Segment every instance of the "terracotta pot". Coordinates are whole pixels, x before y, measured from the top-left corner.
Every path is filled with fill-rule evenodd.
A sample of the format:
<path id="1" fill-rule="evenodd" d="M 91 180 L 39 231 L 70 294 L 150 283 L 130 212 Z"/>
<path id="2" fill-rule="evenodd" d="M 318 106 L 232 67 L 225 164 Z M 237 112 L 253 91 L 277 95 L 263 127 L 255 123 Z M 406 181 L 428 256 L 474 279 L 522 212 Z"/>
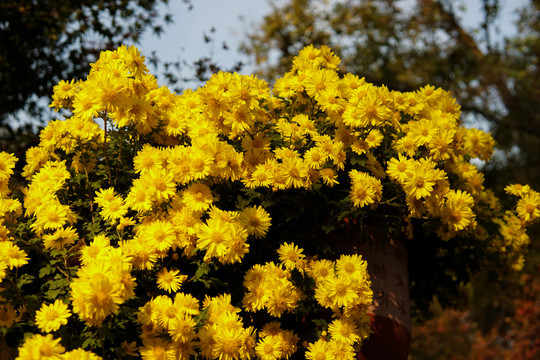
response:
<path id="1" fill-rule="evenodd" d="M 397 240 L 383 241 L 375 239 L 372 244 L 365 243 L 358 246 L 357 250 L 368 263 L 368 271 L 371 276 L 374 302 L 370 309 L 372 320 L 371 326 L 373 330 L 372 334 L 362 345 L 361 351 L 358 355 L 358 359 L 369 360 L 380 359 L 407 360 L 411 338 L 411 319 L 408 262 L 407 250 L 403 243 Z"/>
<path id="2" fill-rule="evenodd" d="M 341 253 L 359 253 L 368 263 L 368 271 L 370 275 L 374 297 L 374 304 L 370 307 L 371 325 L 373 332 L 367 340 L 362 343 L 361 351 L 357 355 L 357 359 L 368 360 L 407 360 L 411 339 L 411 317 L 409 283 L 408 252 L 405 239 L 388 239 L 385 233 L 388 229 L 366 224 L 362 229 L 354 222 L 346 224 L 343 228 L 330 234 L 330 240 Z"/>

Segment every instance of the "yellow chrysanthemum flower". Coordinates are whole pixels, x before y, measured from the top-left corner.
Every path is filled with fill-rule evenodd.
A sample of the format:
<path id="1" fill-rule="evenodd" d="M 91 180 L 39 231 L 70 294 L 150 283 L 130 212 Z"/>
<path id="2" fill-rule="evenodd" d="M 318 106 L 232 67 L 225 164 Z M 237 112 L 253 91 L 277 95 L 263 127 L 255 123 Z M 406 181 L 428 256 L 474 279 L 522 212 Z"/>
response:
<path id="1" fill-rule="evenodd" d="M 215 342 L 212 353 L 214 358 L 226 360 L 235 360 L 240 357 L 240 353 L 244 338 L 244 333 L 243 328 L 219 328 L 218 326 L 218 330 L 213 338 Z"/>
<path id="2" fill-rule="evenodd" d="M 283 159 L 281 163 L 278 165 L 278 169 L 279 175 L 284 179 L 285 187 L 288 188 L 301 188 L 305 186 L 308 179 L 308 171 L 309 167 L 307 165 L 302 159 L 298 158 L 290 158 L 288 157 Z"/>
<path id="3" fill-rule="evenodd" d="M 270 286 L 274 285 L 275 287 L 268 298 L 265 307 L 269 315 L 276 317 L 281 317 L 284 313 L 293 312 L 301 296 L 299 291 L 295 288 L 293 284 L 287 281 L 281 280 L 283 281 L 265 284 L 269 287 L 265 290 L 270 291 Z"/>
<path id="4" fill-rule="evenodd" d="M 523 194 L 517 204 L 516 209 L 518 216 L 525 222 L 530 222 L 540 217 L 540 195 L 538 192 L 531 190 L 529 193 Z"/>
<path id="5" fill-rule="evenodd" d="M 433 134 L 430 141 L 427 145 L 430 151 L 430 155 L 434 161 L 443 161 L 449 159 L 453 154 L 453 149 L 451 145 L 454 139 L 454 132 L 444 130 L 440 130 Z"/>
<path id="6" fill-rule="evenodd" d="M 405 137 L 399 138 L 396 142 L 395 140 L 394 147 L 395 151 L 399 154 L 403 154 L 409 157 L 411 157 L 415 156 L 415 154 L 418 148 L 418 143 L 414 142 L 412 136 L 408 135 L 403 136 Z"/>
<path id="7" fill-rule="evenodd" d="M 182 313 L 174 316 L 174 317 L 167 327 L 167 330 L 172 339 L 176 342 L 186 343 L 191 341 L 196 338 L 195 329 L 197 322 L 190 316 Z"/>
<path id="8" fill-rule="evenodd" d="M 0 261 L 6 263 L 8 268 L 11 270 L 15 267 L 17 268 L 22 266 L 28 263 L 29 258 L 25 251 L 19 248 L 17 245 L 10 241 L 2 241 L 0 244 Z"/>
<path id="9" fill-rule="evenodd" d="M 444 203 L 441 215 L 441 220 L 453 231 L 458 231 L 463 230 L 469 226 L 474 225 L 475 214 L 472 210 L 474 203 L 472 196 L 466 192 L 458 190 L 456 191 L 452 190 L 445 195 L 446 200 Z"/>
<path id="10" fill-rule="evenodd" d="M 365 138 L 365 140 L 368 145 L 370 149 L 374 149 L 378 147 L 381 143 L 383 141 L 384 137 L 380 130 L 376 129 L 374 129 L 370 131 L 369 132 Z"/>
<path id="11" fill-rule="evenodd" d="M 335 185 L 339 184 L 339 181 L 337 180 L 338 176 L 337 172 L 332 168 L 323 168 L 319 170 L 319 174 L 324 184 L 330 187 L 332 187 Z"/>
<path id="12" fill-rule="evenodd" d="M 335 319 L 329 324 L 328 330 L 333 340 L 335 340 L 346 343 L 352 345 L 360 340 L 359 332 L 354 320 L 344 317 L 340 317 L 342 318 Z"/>
<path id="13" fill-rule="evenodd" d="M 175 269 L 168 270 L 165 266 L 157 275 L 157 280 L 158 288 L 162 289 L 168 292 L 177 292 L 180 288 L 183 282 L 187 279 L 187 275 L 179 275 L 180 271 Z"/>
<path id="14" fill-rule="evenodd" d="M 332 86 L 336 86 L 339 82 L 339 77 L 336 71 L 328 69 L 319 69 L 315 70 L 309 70 L 307 73 L 307 78 L 304 85 L 306 91 L 309 96 L 316 99 L 320 96 L 322 92 Z"/>
<path id="15" fill-rule="evenodd" d="M 113 188 L 107 189 L 101 189 L 96 192 L 95 202 L 101 209 L 100 214 L 104 219 L 113 221 L 118 219 L 126 215 L 128 209 L 124 203 L 124 200 L 120 196 L 116 194 Z"/>
<path id="16" fill-rule="evenodd" d="M 424 118 L 417 121 L 412 121 L 408 123 L 409 127 L 408 136 L 411 136 L 413 141 L 417 146 L 421 146 L 425 144 L 430 143 L 432 139 L 432 137 L 436 130 L 435 123 L 430 121 Z"/>
<path id="17" fill-rule="evenodd" d="M 176 355 L 172 343 L 163 339 L 159 338 L 153 338 L 149 339 L 143 339 L 143 346 L 139 349 L 142 359 L 147 360 L 176 360 Z"/>
<path id="18" fill-rule="evenodd" d="M 92 95 L 91 90 L 90 92 L 86 86 L 82 90 L 75 94 L 72 105 L 73 105 L 73 114 L 77 117 L 84 120 L 96 118 L 98 117 L 100 109 L 98 99 Z"/>
<path id="19" fill-rule="evenodd" d="M 367 277 L 367 261 L 363 260 L 361 255 L 357 254 L 350 255 L 341 255 L 339 259 L 336 262 L 336 276 L 348 276 L 352 278 L 360 281 L 364 281 Z"/>
<path id="20" fill-rule="evenodd" d="M 176 234 L 174 230 L 173 225 L 168 221 L 158 220 L 154 220 L 141 225 L 138 229 L 137 235 L 146 243 L 152 245 L 150 246 L 160 252 L 164 251 L 168 251 L 172 246 L 176 239 Z"/>
<path id="21" fill-rule="evenodd" d="M 339 360 L 352 360 L 356 359 L 356 352 L 354 347 L 348 343 L 334 340 L 328 341 L 329 348 L 329 352 L 332 359 Z"/>
<path id="22" fill-rule="evenodd" d="M 13 155 L 2 151 L 1 153 L 0 151 L 0 181 L 9 179 L 9 178 L 13 173 L 13 169 L 17 160 L 17 158 Z"/>
<path id="23" fill-rule="evenodd" d="M 310 343 L 307 348 L 306 355 L 305 353 L 306 359 L 313 360 L 330 360 L 331 358 L 329 345 L 327 341 L 321 338 L 314 343 Z"/>
<path id="24" fill-rule="evenodd" d="M 213 161 L 212 168 L 212 174 L 221 178 L 233 181 L 240 179 L 243 171 L 242 166 L 244 156 L 242 152 L 236 151 L 234 147 L 227 143 L 222 141 L 216 141 L 211 144 L 211 153 Z"/>
<path id="25" fill-rule="evenodd" d="M 9 223 L 16 219 L 16 218 L 22 214 L 22 206 L 19 201 L 15 199 L 5 198 L 0 194 L 0 217 L 4 218 L 0 222 L 0 226 L 5 223 Z"/>
<path id="26" fill-rule="evenodd" d="M 354 206 L 362 207 L 368 205 L 378 202 L 382 197 L 382 185 L 379 179 L 374 178 L 366 173 L 355 170 L 351 170 L 349 174 L 351 181 L 351 188 L 349 193 L 350 199 Z"/>
<path id="27" fill-rule="evenodd" d="M 530 193 L 532 189 L 531 189 L 529 185 L 515 184 L 511 184 L 506 186 L 504 190 L 507 192 L 505 193 L 511 194 L 517 196 L 522 196 L 522 195 Z"/>
<path id="28" fill-rule="evenodd" d="M 238 262 L 241 262 L 245 254 L 249 253 L 249 245 L 247 241 L 248 237 L 248 233 L 246 229 L 237 221 L 232 221 L 230 229 L 230 236 L 228 240 L 228 251 L 223 255 L 217 258 L 223 264 L 230 264 Z"/>
<path id="29" fill-rule="evenodd" d="M 94 263 L 98 261 L 101 261 L 100 257 L 102 257 L 106 254 L 112 249 L 109 238 L 101 234 L 94 237 L 94 238 L 90 244 L 82 247 L 81 252 L 81 261 L 83 265 Z"/>
<path id="30" fill-rule="evenodd" d="M 169 211 L 169 220 L 172 224 L 176 232 L 179 233 L 191 235 L 195 235 L 197 231 L 197 226 L 202 224 L 201 216 L 201 212 L 195 212 L 191 210 L 185 206 L 184 206 L 177 210 L 173 210 Z"/>
<path id="31" fill-rule="evenodd" d="M 50 332 L 58 330 L 62 325 L 66 325 L 71 314 L 71 313 L 68 309 L 67 305 L 60 300 L 55 300 L 54 303 L 49 305 L 43 304 L 40 309 L 36 312 L 36 316 L 35 320 L 38 327 L 42 332 Z"/>
<path id="32" fill-rule="evenodd" d="M 244 358 L 248 359 L 253 358 L 256 356 L 255 348 L 256 344 L 256 330 L 254 326 L 250 326 L 243 329 L 243 335 L 242 344 L 240 350 L 240 358 Z"/>
<path id="33" fill-rule="evenodd" d="M 1 304 L 0 305 L 0 326 L 7 328 L 10 328 L 15 321 L 16 321 L 17 317 L 16 311 L 14 307 L 11 303 L 3 303 Z M 5 300 L 6 299 L 0 298 L 1 300 Z"/>
<path id="34" fill-rule="evenodd" d="M 280 330 L 277 334 L 272 336 L 276 342 L 280 344 L 281 350 L 283 354 L 283 357 L 288 358 L 294 354 L 298 350 L 297 344 L 300 338 L 293 331 L 287 330 Z"/>
<path id="35" fill-rule="evenodd" d="M 260 206 L 256 206 L 252 207 L 248 207 L 241 211 L 238 219 L 242 224 L 248 232 L 248 234 L 253 235 L 257 238 L 261 238 L 265 236 L 267 232 L 271 225 L 271 217 L 265 209 Z"/>
<path id="36" fill-rule="evenodd" d="M 269 314 L 276 317 L 280 317 L 283 313 L 293 311 L 296 307 L 298 301 L 302 298 L 302 294 L 289 279 L 290 275 L 289 271 L 285 270 L 280 266 L 277 266 L 273 263 L 268 263 L 263 266 L 256 265 L 246 273 L 244 280 L 244 286 L 249 290 L 245 292 L 242 302 L 246 310 L 251 311 L 266 309 Z"/>
<path id="37" fill-rule="evenodd" d="M 407 177 L 407 172 L 411 170 L 414 165 L 414 160 L 409 159 L 402 154 L 398 154 L 398 158 L 392 157 L 387 163 L 387 173 L 390 178 L 397 181 L 398 183 L 403 185 Z"/>
<path id="38" fill-rule="evenodd" d="M 231 223 L 220 219 L 211 219 L 213 218 L 207 220 L 204 224 L 200 225 L 197 235 L 197 248 L 206 251 L 204 258 L 208 260 L 213 257 L 223 257 L 227 254 L 231 236 L 232 227 Z"/>
<path id="39" fill-rule="evenodd" d="M 132 240 L 119 243 L 123 251 L 124 252 L 131 257 L 131 262 L 134 268 L 140 270 L 151 270 L 158 259 L 157 249 L 155 247 L 156 245 L 154 241 L 145 240 L 139 236 L 135 236 Z"/>
<path id="40" fill-rule="evenodd" d="M 189 187 L 182 192 L 182 200 L 186 207 L 192 211 L 196 212 L 203 211 L 207 210 L 213 202 L 213 197 L 211 189 L 206 185 L 202 183 L 192 183 Z"/>
<path id="41" fill-rule="evenodd" d="M 415 163 L 412 169 L 407 173 L 407 177 L 404 182 L 404 189 L 407 195 L 417 199 L 425 198 L 429 196 L 433 190 L 437 178 L 433 164 L 427 161 L 423 162 L 421 161 Z"/>
<path id="42" fill-rule="evenodd" d="M 29 338 L 28 337 L 19 349 L 19 354 L 16 360 L 45 359 L 60 359 L 65 350 L 65 348 L 60 344 L 61 338 L 56 339 L 50 334 L 44 335 L 37 334 Z"/>
<path id="43" fill-rule="evenodd" d="M 202 179 L 208 176 L 212 173 L 212 166 L 214 162 L 214 158 L 208 153 L 197 148 L 193 148 L 189 150 L 189 174 L 190 178 L 195 180 Z"/>
<path id="44" fill-rule="evenodd" d="M 294 243 L 289 243 L 284 242 L 277 251 L 280 261 L 286 269 L 291 270 L 297 268 L 303 270 L 305 266 L 304 261 L 305 256 L 306 255 L 302 254 L 303 249 L 298 248 Z"/>
<path id="45" fill-rule="evenodd" d="M 148 171 L 152 169 L 162 167 L 161 156 L 161 151 L 155 147 L 145 144 L 141 150 L 137 154 L 133 159 L 133 163 L 135 172 L 140 173 Z"/>
<path id="46" fill-rule="evenodd" d="M 176 185 L 173 179 L 173 175 L 168 171 L 164 169 L 159 167 L 155 167 L 141 174 L 141 180 L 146 186 L 146 191 L 150 194 L 150 198 L 154 203 L 160 204 L 170 199 L 175 193 L 176 189 Z"/>
<path id="47" fill-rule="evenodd" d="M 334 265 L 335 265 L 332 261 L 325 259 L 318 260 L 308 262 L 307 271 L 309 276 L 316 280 L 316 282 L 322 282 L 326 277 L 334 275 Z"/>
<path id="48" fill-rule="evenodd" d="M 235 137 L 242 136 L 246 132 L 252 128 L 256 119 L 255 114 L 248 106 L 244 105 L 234 105 L 228 112 L 224 113 L 223 125 L 227 126 L 230 130 L 230 136 L 234 138 Z"/>
<path id="49" fill-rule="evenodd" d="M 495 145 L 495 141 L 490 134 L 478 129 L 472 128 L 463 128 L 463 127 L 459 129 L 464 133 L 463 139 L 466 152 L 473 158 L 477 157 L 483 160 L 489 160 L 493 152 L 493 146 Z"/>
<path id="50" fill-rule="evenodd" d="M 148 189 L 146 185 L 142 179 L 135 179 L 125 201 L 127 206 L 132 209 L 139 212 L 144 212 L 149 211 L 152 207 L 152 193 Z"/>
<path id="51" fill-rule="evenodd" d="M 351 125 L 354 127 L 363 128 L 372 125 L 380 125 L 385 118 L 388 117 L 389 112 L 387 106 L 383 101 L 375 92 L 371 91 L 359 100 L 356 106 L 359 115 L 355 122 Z"/>
<path id="52" fill-rule="evenodd" d="M 107 316 L 117 311 L 119 305 L 123 300 L 120 295 L 121 286 L 119 282 L 109 279 L 103 276 L 95 276 L 90 279 L 82 279 L 71 283 L 73 308 L 74 312 L 78 314 L 81 319 L 92 325 L 100 325 Z"/>
<path id="53" fill-rule="evenodd" d="M 327 160 L 328 156 L 324 156 L 320 148 L 316 147 L 315 147 L 308 149 L 304 155 L 304 161 L 308 166 L 309 167 L 315 169 L 319 169 L 324 163 Z"/>
<path id="54" fill-rule="evenodd" d="M 107 189 L 101 189 L 97 191 L 94 200 L 99 206 L 102 206 L 107 203 L 113 201 L 116 197 L 115 193 L 114 188 L 109 188 Z"/>
<path id="55" fill-rule="evenodd" d="M 255 349 L 257 356 L 262 360 L 277 360 L 282 358 L 282 350 L 280 344 L 275 341 L 272 337 L 266 337 L 261 339 L 257 343 Z"/>
<path id="56" fill-rule="evenodd" d="M 43 166 L 37 173 L 32 176 L 31 186 L 43 186 L 48 188 L 50 192 L 55 192 L 63 187 L 66 181 L 70 179 L 71 175 L 67 168 L 65 160 L 61 161 L 56 161 L 48 160 Z"/>
<path id="57" fill-rule="evenodd" d="M 67 352 L 62 355 L 62 359 L 65 360 L 100 360 L 103 359 L 99 356 L 93 353 L 94 352 L 87 351 L 81 348 L 80 348 Z"/>
<path id="58" fill-rule="evenodd" d="M 338 84 L 334 84 L 325 88 L 323 91 L 318 92 L 317 101 L 320 107 L 325 111 L 331 114 L 336 114 L 340 112 L 345 108 L 346 102 L 343 98 L 340 90 Z"/>
<path id="59" fill-rule="evenodd" d="M 119 305 L 133 295 L 133 289 L 135 285 L 134 279 L 130 276 L 131 264 L 123 253 L 123 249 L 117 249 L 115 248 L 100 256 L 94 260 L 80 267 L 77 273 L 77 277 L 72 279 L 70 283 L 73 312 L 89 325 L 100 325 L 106 317 L 118 311 Z"/>
<path id="60" fill-rule="evenodd" d="M 64 227 L 68 221 L 71 213 L 68 205 L 63 205 L 57 200 L 49 201 L 44 203 L 36 209 L 36 221 L 30 227 L 40 234 L 43 230 L 52 229 L 56 229 Z"/>
<path id="61" fill-rule="evenodd" d="M 249 181 L 245 181 L 246 186 L 251 188 L 262 187 L 270 187 L 273 182 L 273 175 L 275 170 L 274 164 L 270 163 L 271 164 L 258 164 L 250 175 Z"/>
<path id="62" fill-rule="evenodd" d="M 5 278 L 7 274 L 6 271 L 8 267 L 8 266 L 7 262 L 3 259 L 0 259 L 0 283 Z"/>

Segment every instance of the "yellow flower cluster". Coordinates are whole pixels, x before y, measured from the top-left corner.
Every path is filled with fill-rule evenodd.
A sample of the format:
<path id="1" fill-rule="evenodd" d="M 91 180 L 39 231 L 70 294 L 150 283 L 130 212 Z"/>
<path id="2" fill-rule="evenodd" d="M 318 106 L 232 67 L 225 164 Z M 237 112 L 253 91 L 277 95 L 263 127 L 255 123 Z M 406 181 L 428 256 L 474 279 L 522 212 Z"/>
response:
<path id="1" fill-rule="evenodd" d="M 307 270 L 316 281 L 315 298 L 321 306 L 332 310 L 334 319 L 327 328 L 332 340 L 328 345 L 325 338 L 321 338 L 318 342 L 309 346 L 307 356 L 311 353 L 312 358 L 317 359 L 317 352 L 323 349 L 334 349 L 338 348 L 346 353 L 351 353 L 353 345 L 358 344 L 369 336 L 371 330 L 369 326 L 369 319 L 366 313 L 367 307 L 371 304 L 373 293 L 370 287 L 371 283 L 367 271 L 367 262 L 359 255 L 342 255 L 337 261 L 319 260 L 314 261 L 308 265 Z"/>
<path id="2" fill-rule="evenodd" d="M 134 295 L 135 281 L 131 274 L 132 265 L 129 258 L 123 252 L 122 248 L 111 247 L 109 238 L 103 235 L 97 235 L 90 244 L 81 248 L 81 265 L 77 272 L 77 278 L 73 279 L 70 284 L 73 312 L 77 314 L 80 319 L 91 325 L 101 325 L 106 317 L 118 311 L 119 305 Z"/>
<path id="3" fill-rule="evenodd" d="M 73 85 L 77 90 L 71 98 L 59 90 L 52 104 L 58 107 L 71 104 L 75 117 L 79 116 L 76 105 L 87 89 L 99 90 L 99 96 L 92 102 L 93 116 L 106 112 L 113 124 L 119 127 L 133 125 L 140 135 L 162 126 L 164 131 L 153 135 L 159 143 L 170 146 L 160 149 L 147 144 L 135 155 L 134 168 L 141 177 L 135 180 L 125 201 L 126 206 L 143 213 L 173 198 L 176 186 L 188 185 L 181 193 L 182 202 L 192 211 L 205 211 L 212 203 L 213 195 L 205 185 L 194 181 L 209 178 L 240 180 L 249 188 L 267 187 L 276 190 L 292 188 L 311 188 L 317 183 L 333 186 L 339 183 L 338 172 L 345 169 L 348 159 L 362 158 L 366 168 L 350 170 L 350 199 L 354 206 L 377 205 L 382 197 L 381 181 L 387 175 L 403 187 L 412 217 L 440 217 L 450 190 L 448 172 L 455 172 L 463 177 L 463 189 L 477 198 L 483 195 L 483 176 L 463 157 L 489 159 L 494 142 L 490 135 L 476 129 L 466 129 L 459 124 L 459 106 L 447 92 L 427 86 L 416 92 L 402 93 L 368 83 L 362 78 L 349 74 L 340 79 L 337 70 L 338 58 L 327 48 L 318 49 L 310 46 L 302 50 L 294 62 L 292 70 L 276 81 L 272 94 L 266 83 L 254 77 L 227 73 L 217 73 L 200 89 L 175 96 L 165 87 L 158 87 L 142 66 L 135 50 L 122 48 L 111 54 L 105 53 L 94 66 L 88 79 Z M 446 227 L 450 234 L 474 228 L 474 211 L 464 211 L 458 215 L 466 220 Z M 385 139 L 390 140 L 395 153 L 395 157 L 379 148 Z M 126 208 L 115 201 L 115 217 L 121 217 Z M 280 146 L 270 146 L 276 135 L 280 137 Z M 184 135 L 191 139 L 189 146 L 180 141 Z M 471 169 L 465 173 L 461 171 L 463 163 Z M 301 112 L 289 118 L 289 111 Z M 441 168 L 440 161 L 446 161 L 446 169 Z M 66 129 L 70 139 L 77 137 Z M 291 101 L 296 106 L 291 109 L 287 107 Z M 136 101 L 145 102 L 134 107 Z M 55 134 L 62 133 L 61 129 L 56 129 Z M 233 146 L 238 140 L 240 148 Z"/>
<path id="4" fill-rule="evenodd" d="M 206 319 L 202 326 L 197 322 L 200 317 L 199 301 L 190 295 L 183 293 L 177 293 L 173 299 L 167 296 L 159 296 L 151 300 L 138 310 L 138 321 L 143 325 L 143 345 L 139 350 L 143 358 L 154 359 L 163 358 L 170 359 L 187 359 L 192 355 L 198 354 L 209 359 L 250 359 L 255 355 L 256 335 L 254 326 L 245 327 L 240 315 L 241 309 L 231 305 L 231 295 L 222 295 L 214 297 L 206 297 L 202 304 L 202 311 Z M 163 334 L 167 334 L 170 340 L 164 340 Z"/>
<path id="5" fill-rule="evenodd" d="M 286 312 L 292 312 L 297 306 L 298 301 L 303 297 L 302 293 L 290 280 L 291 273 L 280 266 L 273 263 L 268 263 L 264 265 L 256 265 L 246 272 L 243 284 L 247 291 L 246 291 L 242 301 L 244 308 L 248 311 L 266 310 L 271 316 L 280 317 Z"/>
<path id="6" fill-rule="evenodd" d="M 511 184 L 506 187 L 505 191 L 509 194 L 519 197 L 515 210 L 511 211 L 506 211 L 503 217 L 494 221 L 499 225 L 502 238 L 498 242 L 500 247 L 511 249 L 526 249 L 529 244 L 530 239 L 526 232 L 526 227 L 535 221 L 540 217 L 540 193 L 532 189 L 529 185 Z M 524 259 L 523 254 L 520 254 L 518 259 L 514 265 L 515 270 L 520 270 L 524 264 Z"/>
<path id="7" fill-rule="evenodd" d="M 532 189 L 527 185 L 514 184 L 508 185 L 505 189 L 507 193 L 518 196 L 519 198 L 516 208 L 516 212 L 518 217 L 523 225 L 527 225 L 534 221 L 540 217 L 540 193 Z"/>
<path id="8" fill-rule="evenodd" d="M 15 224 L 17 220 L 22 214 L 22 205 L 18 200 L 10 198 L 11 192 L 8 185 L 10 177 L 14 173 L 13 169 L 17 161 L 16 157 L 5 152 L 0 152 L 0 283 L 7 275 L 6 271 L 14 268 L 18 268 L 28 263 L 28 254 L 18 246 L 14 241 L 14 235 L 10 229 L 11 225 Z M 1 303 L 0 314 L 0 322 L 12 324 L 12 317 L 8 310 L 9 304 L 5 305 Z M 15 312 L 12 312 L 13 318 L 15 317 Z"/>
<path id="9" fill-rule="evenodd" d="M 32 175 L 30 183 L 25 192 L 24 204 L 26 216 L 33 216 L 35 220 L 30 227 L 39 235 L 48 234 L 52 236 L 47 242 L 51 247 L 57 247 L 56 242 L 64 242 L 68 245 L 73 244 L 73 239 L 68 236 L 68 239 L 61 235 L 69 226 L 75 222 L 75 215 L 67 204 L 62 204 L 57 194 L 64 186 L 66 182 L 71 176 L 66 166 L 65 161 L 47 161 L 36 173 Z"/>
<path id="10" fill-rule="evenodd" d="M 306 359 L 350 359 L 369 333 L 367 310 L 372 298 L 366 264 L 359 254 L 335 256 L 336 261 L 319 259 L 316 249 L 302 249 L 293 243 L 273 237 L 271 223 L 288 207 L 287 200 L 300 201 L 307 192 L 324 193 L 330 205 L 348 206 L 348 213 L 366 217 L 370 210 L 396 212 L 402 219 L 421 218 L 438 222 L 438 235 L 445 240 L 460 234 L 485 237 L 480 217 L 493 218 L 502 231 L 489 243 L 510 253 L 529 242 L 524 228 L 540 216 L 540 195 L 528 187 L 510 186 L 508 192 L 519 196 L 517 208 L 503 216 L 494 194 L 484 188 L 482 174 L 470 159 L 489 160 L 495 142 L 488 133 L 460 126 L 460 107 L 448 92 L 428 85 L 414 92 L 401 92 L 374 85 L 357 76 L 338 73 L 339 58 L 328 48 L 305 47 L 294 60 L 292 68 L 272 86 L 253 76 L 218 72 L 203 87 L 176 95 L 149 73 L 137 48 L 123 46 L 114 51 L 103 52 L 84 81 L 62 81 L 55 87 L 51 106 L 66 113 L 66 119 L 51 121 L 41 132 L 39 145 L 28 150 L 22 173 L 26 184 L 9 183 L 17 158 L 0 151 L 0 279 L 17 284 L 17 269 L 30 262 L 42 268 L 11 288 L 14 294 L 36 275 L 61 289 L 33 290 L 50 299 L 61 293 L 59 301 L 26 311 L 24 298 L 15 298 L 0 305 L 0 326 L 8 327 L 26 316 L 32 316 L 39 331 L 48 332 L 71 326 L 71 312 L 88 326 L 124 326 L 136 316 L 139 329 L 116 350 L 146 359 L 187 359 L 196 354 L 208 359 L 281 359 L 296 353 L 305 333 L 285 329 L 310 301 L 317 306 L 308 316 L 315 317 L 323 310 L 334 315 L 321 334 L 308 334 L 318 341 L 304 345 Z M 69 352 L 51 335 L 29 337 L 19 349 L 19 358 L 97 358 L 81 348 Z M 86 349 L 102 341 L 87 336 Z M 132 318 L 120 310 L 133 307 Z M 228 278 L 214 279 L 214 273 Z"/>
<path id="11" fill-rule="evenodd" d="M 83 350 L 84 349 L 79 348 L 66 352 L 64 347 L 60 344 L 61 338 L 54 338 L 52 334 L 48 334 L 44 336 L 39 334 L 37 334 L 26 339 L 24 343 L 19 349 L 19 355 L 15 360 L 46 359 L 71 360 L 100 360 L 101 358 L 92 352 Z"/>
<path id="12" fill-rule="evenodd" d="M 321 307 L 332 309 L 334 319 L 327 328 L 331 338 L 321 337 L 315 344 L 309 344 L 306 358 L 318 359 L 317 353 L 321 352 L 332 358 L 346 359 L 355 354 L 355 346 L 368 337 L 371 331 L 369 327 L 369 318 L 366 314 L 367 307 L 371 304 L 373 295 L 367 271 L 367 262 L 363 260 L 360 255 L 343 255 L 335 262 L 327 260 L 314 260 L 306 261 L 302 250 L 294 244 L 283 243 L 278 250 L 281 264 L 268 263 L 262 266 L 257 264 L 247 272 L 244 279 L 244 286 L 247 290 L 243 299 L 243 304 L 245 309 L 253 312 L 265 309 L 269 314 L 279 317 L 285 312 L 294 310 L 299 300 L 307 297 L 290 281 L 292 269 L 304 271 L 315 280 L 315 298 Z M 268 347 L 264 352 L 268 354 L 279 354 L 278 358 L 288 357 L 281 353 L 279 346 L 275 347 L 264 345 Z M 261 345 L 260 352 L 265 348 Z M 267 344 L 263 341 L 259 344 Z"/>

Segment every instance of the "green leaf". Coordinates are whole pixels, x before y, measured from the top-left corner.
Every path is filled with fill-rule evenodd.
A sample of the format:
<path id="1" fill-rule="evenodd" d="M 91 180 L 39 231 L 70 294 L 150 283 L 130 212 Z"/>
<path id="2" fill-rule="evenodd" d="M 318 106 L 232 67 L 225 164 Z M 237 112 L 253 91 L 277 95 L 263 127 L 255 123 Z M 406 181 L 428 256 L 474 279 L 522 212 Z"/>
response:
<path id="1" fill-rule="evenodd" d="M 208 264 L 203 262 L 201 262 L 198 267 L 195 273 L 195 274 L 191 280 L 194 281 L 201 281 L 202 278 L 210 272 L 210 268 Z"/>
<path id="2" fill-rule="evenodd" d="M 86 338 L 88 339 L 85 339 L 81 347 L 84 349 L 92 348 L 95 343 L 95 339 L 91 338 Z"/>
<path id="3" fill-rule="evenodd" d="M 25 285 L 28 284 L 32 283 L 32 282 L 35 277 L 31 275 L 27 274 L 22 274 L 19 278 L 17 282 L 17 286 L 20 288 Z"/>
<path id="4" fill-rule="evenodd" d="M 326 320 L 322 319 L 313 319 L 312 322 L 317 326 L 322 328 L 326 328 L 328 323 L 327 322 Z"/>
<path id="5" fill-rule="evenodd" d="M 53 300 L 57 299 L 62 291 L 62 289 L 50 289 L 44 293 L 44 296 L 46 299 Z"/>
<path id="6" fill-rule="evenodd" d="M 246 199 L 240 195 L 238 195 L 235 206 L 236 208 L 241 210 L 249 206 L 250 203 L 248 199 Z"/>
<path id="7" fill-rule="evenodd" d="M 335 225 L 331 224 L 326 224 L 321 227 L 321 229 L 326 233 L 324 234 L 328 234 L 332 232 L 336 229 Z"/>
<path id="8" fill-rule="evenodd" d="M 99 223 L 97 221 L 93 223 L 87 223 L 85 227 L 91 237 L 93 237 L 98 234 L 102 231 L 102 229 Z"/>
<path id="9" fill-rule="evenodd" d="M 56 274 L 54 278 L 54 281 L 51 281 L 51 283 L 50 288 L 54 289 L 59 288 L 67 288 L 69 285 L 69 281 L 65 278 L 63 274 Z"/>
<path id="10" fill-rule="evenodd" d="M 205 308 L 201 311 L 199 313 L 195 318 L 196 322 L 196 328 L 200 328 L 200 327 L 204 326 L 205 323 L 209 316 L 208 313 L 209 307 Z"/>
<path id="11" fill-rule="evenodd" d="M 52 266 L 48 264 L 47 264 L 39 270 L 39 278 L 42 278 L 50 274 L 54 273 L 56 269 Z"/>
<path id="12" fill-rule="evenodd" d="M 352 165 L 358 165 L 362 167 L 365 167 L 366 161 L 365 159 L 362 159 L 358 157 L 351 157 L 350 161 Z"/>

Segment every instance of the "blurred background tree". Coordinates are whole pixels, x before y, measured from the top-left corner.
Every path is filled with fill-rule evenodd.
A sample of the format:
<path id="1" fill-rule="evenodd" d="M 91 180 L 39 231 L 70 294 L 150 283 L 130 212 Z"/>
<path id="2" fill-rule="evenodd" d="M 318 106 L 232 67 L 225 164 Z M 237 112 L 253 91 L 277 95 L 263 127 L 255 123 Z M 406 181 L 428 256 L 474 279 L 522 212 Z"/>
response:
<path id="1" fill-rule="evenodd" d="M 521 296 L 514 299 L 515 311 L 511 316 L 500 317 L 496 323 L 487 331 L 482 331 L 471 317 L 471 313 L 466 310 L 444 309 L 433 305 L 434 317 L 424 322 L 416 324 L 411 350 L 411 358 L 417 360 L 443 359 L 464 360 L 481 359 L 485 360 L 514 359 L 540 359 L 540 340 L 537 335 L 540 331 L 540 299 L 538 295 L 540 291 L 540 280 L 537 275 L 525 274 L 520 279 L 523 283 L 523 292 Z M 540 271 L 540 267 L 536 267 L 535 274 Z"/>
<path id="2" fill-rule="evenodd" d="M 78 79 L 88 72 L 88 64 L 95 61 L 101 51 L 115 48 L 124 43 L 137 43 L 143 32 L 150 29 L 158 35 L 164 31 L 164 26 L 172 21 L 172 14 L 159 14 L 158 5 L 166 4 L 169 0 L 138 0 L 134 1 L 122 0 L 39 0 L 2 0 L 0 4 L 0 87 L 0 124 L 5 125 L 8 117 L 23 109 L 26 116 L 39 119 L 43 112 L 43 102 L 48 104 L 53 87 L 62 79 Z M 190 0 L 182 0 L 189 5 Z"/>

